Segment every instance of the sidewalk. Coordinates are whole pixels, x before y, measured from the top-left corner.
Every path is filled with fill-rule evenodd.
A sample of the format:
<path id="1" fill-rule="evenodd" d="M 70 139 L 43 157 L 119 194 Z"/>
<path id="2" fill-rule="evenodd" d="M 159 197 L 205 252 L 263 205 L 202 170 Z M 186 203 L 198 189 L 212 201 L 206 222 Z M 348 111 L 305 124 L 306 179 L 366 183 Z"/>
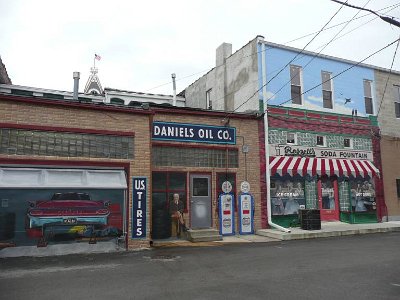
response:
<path id="1" fill-rule="evenodd" d="M 321 222 L 321 230 L 303 230 L 299 228 L 290 228 L 291 232 L 290 233 L 286 233 L 276 229 L 261 229 L 257 231 L 257 234 L 263 236 L 280 240 L 287 240 L 306 239 L 315 238 L 332 237 L 376 233 L 400 231 L 400 221 L 392 221 L 388 222 L 379 223 L 359 224 L 351 224 L 340 222 Z"/>
<path id="2" fill-rule="evenodd" d="M 276 229 L 261 229 L 257 231 L 255 235 L 244 235 L 224 236 L 222 241 L 204 242 L 193 243 L 184 239 L 175 239 L 157 240 L 153 241 L 153 248 L 176 247 L 203 247 L 222 246 L 225 244 L 248 243 L 265 243 L 286 240 L 306 239 L 343 236 L 376 233 L 400 231 L 400 221 L 392 221 L 388 222 L 367 224 L 350 224 L 339 222 L 322 222 L 321 226 L 321 230 L 303 230 L 299 228 L 292 228 L 290 233 L 282 232 Z M 107 253 L 112 252 L 122 252 L 126 251 L 124 247 L 119 247 L 114 240 L 106 242 L 98 242 L 95 244 L 82 243 L 60 244 L 50 245 L 43 248 L 39 248 L 35 246 L 25 246 L 5 248 L 0 251 L 0 258 L 29 256 L 36 257 L 75 254 Z"/>

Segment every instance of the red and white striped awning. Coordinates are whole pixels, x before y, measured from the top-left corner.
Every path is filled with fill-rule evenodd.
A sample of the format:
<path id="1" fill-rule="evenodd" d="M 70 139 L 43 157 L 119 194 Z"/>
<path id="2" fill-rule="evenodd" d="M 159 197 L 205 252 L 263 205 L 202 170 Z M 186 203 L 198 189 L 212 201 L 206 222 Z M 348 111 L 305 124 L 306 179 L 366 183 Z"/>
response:
<path id="1" fill-rule="evenodd" d="M 359 176 L 364 177 L 369 176 L 371 177 L 379 175 L 379 170 L 375 167 L 373 163 L 367 160 L 330 159 L 319 158 L 282 156 L 280 157 L 270 157 L 270 166 L 271 176 L 277 174 L 282 176 L 286 174 L 293 176 L 297 174 L 304 176 L 308 174 L 312 176 L 317 175 L 326 175 L 331 176 L 335 175 L 340 176 L 345 176 L 349 177 L 351 175 L 355 177 Z"/>

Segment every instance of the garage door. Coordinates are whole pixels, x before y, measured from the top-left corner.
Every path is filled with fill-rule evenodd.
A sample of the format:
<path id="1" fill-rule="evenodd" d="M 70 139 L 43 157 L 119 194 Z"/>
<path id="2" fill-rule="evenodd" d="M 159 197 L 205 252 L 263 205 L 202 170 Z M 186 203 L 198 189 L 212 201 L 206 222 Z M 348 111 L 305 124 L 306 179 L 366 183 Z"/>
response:
<path id="1" fill-rule="evenodd" d="M 45 237 L 49 243 L 67 243 L 84 241 L 94 237 L 98 240 L 107 240 L 119 237 L 125 232 L 127 182 L 124 170 L 116 169 L 28 168 L 0 167 L 0 242 L 13 242 L 17 245 L 35 245 L 40 238 Z"/>

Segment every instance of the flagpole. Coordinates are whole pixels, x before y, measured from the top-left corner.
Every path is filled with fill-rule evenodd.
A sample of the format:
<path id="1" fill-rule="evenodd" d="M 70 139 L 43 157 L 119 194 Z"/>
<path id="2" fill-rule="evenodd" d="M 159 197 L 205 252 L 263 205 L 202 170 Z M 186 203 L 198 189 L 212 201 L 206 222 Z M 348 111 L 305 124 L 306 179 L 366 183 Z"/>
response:
<path id="1" fill-rule="evenodd" d="M 96 59 L 96 55 L 95 53 L 94 60 L 94 67 L 93 67 L 95 70 L 95 63 Z"/>

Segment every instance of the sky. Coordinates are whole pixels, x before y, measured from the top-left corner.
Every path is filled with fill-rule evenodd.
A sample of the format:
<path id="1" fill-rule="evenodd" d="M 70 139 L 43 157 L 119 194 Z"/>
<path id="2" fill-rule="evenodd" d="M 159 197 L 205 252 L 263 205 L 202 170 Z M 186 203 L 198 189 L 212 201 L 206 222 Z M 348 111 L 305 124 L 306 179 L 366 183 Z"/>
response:
<path id="1" fill-rule="evenodd" d="M 82 93 L 93 66 L 95 54 L 101 55 L 101 61 L 95 61 L 102 87 L 157 94 L 172 94 L 171 74 L 176 73 L 178 93 L 215 66 L 215 49 L 224 42 L 231 43 L 234 52 L 259 35 L 265 36 L 265 40 L 302 49 L 313 37 L 329 20 L 328 27 L 351 20 L 358 10 L 344 6 L 334 17 L 341 5 L 328 0 L 202 0 L 150 0 L 146 1 L 126 0 L 103 1 L 81 0 L 56 1 L 52 0 L 0 0 L 0 55 L 13 84 L 65 91 L 73 91 L 73 71 L 81 72 L 80 89 Z M 400 29 L 366 12 L 360 12 L 356 17 L 365 16 L 349 23 L 341 34 L 345 35 L 329 44 L 321 53 L 351 60 L 359 61 L 400 37 Z M 348 0 L 348 3 L 377 11 L 383 9 L 380 13 L 400 19 L 400 0 Z M 364 62 L 377 66 L 390 69 L 396 48 L 395 44 Z M 328 42 L 344 25 L 321 32 L 305 50 L 318 52 L 321 46 Z M 394 69 L 400 72 L 400 54 L 395 58 Z"/>

